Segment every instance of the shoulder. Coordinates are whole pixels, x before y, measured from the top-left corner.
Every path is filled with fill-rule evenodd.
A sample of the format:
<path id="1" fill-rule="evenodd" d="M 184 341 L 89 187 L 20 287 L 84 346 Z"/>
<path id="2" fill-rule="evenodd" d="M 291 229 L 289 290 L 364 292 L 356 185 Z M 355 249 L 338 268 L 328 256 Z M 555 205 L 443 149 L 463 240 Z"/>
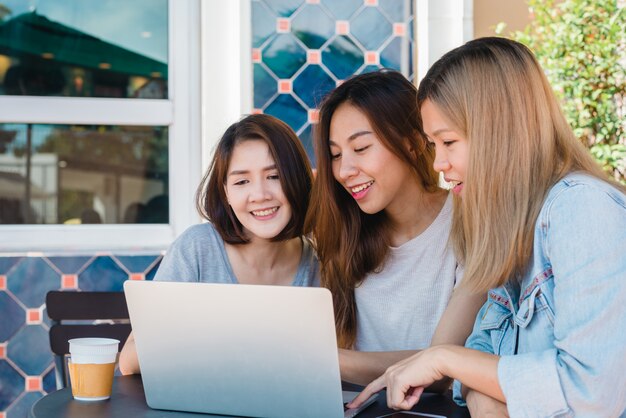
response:
<path id="1" fill-rule="evenodd" d="M 173 243 L 169 251 L 175 250 L 187 252 L 188 251 L 201 251 L 203 252 L 214 248 L 218 249 L 223 247 L 223 241 L 214 226 L 210 223 L 204 223 L 200 224 L 194 225 L 185 230 Z"/>
<path id="2" fill-rule="evenodd" d="M 310 240 L 305 236 L 301 237 L 303 246 L 301 260 L 299 268 L 299 274 L 296 275 L 300 277 L 299 283 L 304 286 L 313 286 L 317 287 L 320 285 L 319 272 L 319 262 L 316 253 Z"/>
<path id="3" fill-rule="evenodd" d="M 540 217 L 545 221 L 561 216 L 574 217 L 578 214 L 585 215 L 590 219 L 596 217 L 601 213 L 615 211 L 621 212 L 626 209 L 626 196 L 623 191 L 607 182 L 590 175 L 582 173 L 570 173 L 554 185 L 548 193 L 542 208 Z"/>

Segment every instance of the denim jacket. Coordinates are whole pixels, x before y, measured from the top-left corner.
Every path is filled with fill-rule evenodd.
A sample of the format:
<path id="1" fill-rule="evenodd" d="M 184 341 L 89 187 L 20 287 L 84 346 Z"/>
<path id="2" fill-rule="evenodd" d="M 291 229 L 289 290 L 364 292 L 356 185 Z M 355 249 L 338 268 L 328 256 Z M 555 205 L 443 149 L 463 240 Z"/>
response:
<path id="1" fill-rule="evenodd" d="M 498 378 L 511 417 L 626 417 L 626 196 L 610 185 L 588 175 L 573 173 L 556 183 L 548 193 L 535 225 L 533 255 L 525 275 L 489 292 L 487 301 L 478 313 L 473 331 L 466 343 L 467 347 L 499 355 Z M 454 383 L 454 396 L 457 403 L 464 404 L 460 394 L 461 385 L 458 381 Z"/>

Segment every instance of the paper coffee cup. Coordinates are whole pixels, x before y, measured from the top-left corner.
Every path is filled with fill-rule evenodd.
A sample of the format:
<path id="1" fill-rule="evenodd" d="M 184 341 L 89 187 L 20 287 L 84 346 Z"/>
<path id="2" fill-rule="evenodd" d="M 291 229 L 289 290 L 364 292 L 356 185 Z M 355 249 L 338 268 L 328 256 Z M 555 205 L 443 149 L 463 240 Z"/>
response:
<path id="1" fill-rule="evenodd" d="M 105 338 L 78 338 L 69 340 L 70 359 L 68 366 L 73 397 L 78 400 L 93 401 L 109 399 L 111 394 L 116 359 L 120 340 Z"/>

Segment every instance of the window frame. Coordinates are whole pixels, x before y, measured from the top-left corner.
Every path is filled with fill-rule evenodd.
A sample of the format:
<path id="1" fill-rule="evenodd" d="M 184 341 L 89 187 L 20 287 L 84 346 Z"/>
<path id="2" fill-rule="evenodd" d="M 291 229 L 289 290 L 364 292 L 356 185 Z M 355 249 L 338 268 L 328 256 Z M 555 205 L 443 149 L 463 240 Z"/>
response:
<path id="1" fill-rule="evenodd" d="M 99 251 L 128 250 L 135 252 L 165 250 L 173 239 L 191 225 L 199 222 L 194 200 L 195 189 L 201 178 L 201 146 L 200 37 L 200 0 L 168 0 L 168 82 L 169 98 L 161 100 L 131 99 L 22 96 L 0 96 L 0 123 L 65 124 L 168 126 L 169 168 L 169 224 L 41 225 L 0 225 L 0 252 L 61 252 L 70 251 L 74 253 Z"/>

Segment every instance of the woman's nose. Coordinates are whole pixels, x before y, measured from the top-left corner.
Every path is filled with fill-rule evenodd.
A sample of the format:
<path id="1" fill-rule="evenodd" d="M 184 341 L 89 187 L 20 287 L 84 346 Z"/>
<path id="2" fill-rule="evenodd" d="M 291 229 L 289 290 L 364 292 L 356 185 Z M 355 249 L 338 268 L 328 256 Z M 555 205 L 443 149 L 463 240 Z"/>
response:
<path id="1" fill-rule="evenodd" d="M 358 170 L 355 165 L 353 160 L 349 157 L 343 155 L 340 161 L 339 174 L 340 180 L 346 180 L 358 173 Z"/>
<path id="2" fill-rule="evenodd" d="M 270 190 L 268 186 L 265 182 L 258 182 L 254 186 L 250 192 L 249 201 L 262 201 L 271 199 L 271 194 Z"/>
<path id="3" fill-rule="evenodd" d="M 438 172 L 444 172 L 448 170 L 449 170 L 450 166 L 446 153 L 441 151 L 437 148 L 433 166 L 434 170 Z"/>

